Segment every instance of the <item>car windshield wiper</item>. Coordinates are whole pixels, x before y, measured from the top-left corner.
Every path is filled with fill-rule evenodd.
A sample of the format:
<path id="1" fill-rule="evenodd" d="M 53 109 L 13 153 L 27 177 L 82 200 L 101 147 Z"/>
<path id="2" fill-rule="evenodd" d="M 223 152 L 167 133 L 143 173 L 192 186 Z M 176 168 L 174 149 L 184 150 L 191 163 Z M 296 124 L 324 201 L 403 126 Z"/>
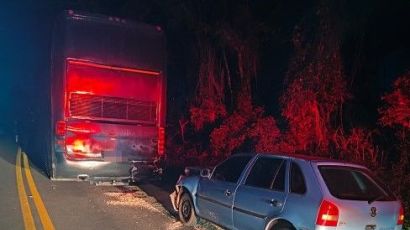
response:
<path id="1" fill-rule="evenodd" d="M 368 200 L 368 204 L 370 204 L 374 202 L 375 201 L 382 199 L 382 198 L 387 197 L 385 194 L 381 194 L 383 195 L 376 196 Z"/>

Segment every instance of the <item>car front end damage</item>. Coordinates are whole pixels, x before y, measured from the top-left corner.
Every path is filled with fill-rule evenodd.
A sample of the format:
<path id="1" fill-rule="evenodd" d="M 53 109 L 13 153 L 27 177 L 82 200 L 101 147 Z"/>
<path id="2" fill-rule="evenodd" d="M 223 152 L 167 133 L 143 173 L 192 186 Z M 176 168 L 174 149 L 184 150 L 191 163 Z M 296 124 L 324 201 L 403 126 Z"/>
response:
<path id="1" fill-rule="evenodd" d="M 180 185 L 176 185 L 175 187 L 175 191 L 174 191 L 170 194 L 170 198 L 174 211 L 178 211 L 178 207 L 180 199 L 182 194 L 181 189 L 182 187 Z"/>
<path id="2" fill-rule="evenodd" d="M 184 193 L 189 193 L 192 198 L 195 199 L 193 195 L 197 193 L 196 192 L 198 184 L 200 178 L 199 174 L 201 169 L 197 167 L 186 167 L 183 175 L 180 175 L 178 181 L 176 182 L 175 189 L 170 195 L 170 199 L 174 210 L 177 211 L 180 203 L 181 198 Z"/>

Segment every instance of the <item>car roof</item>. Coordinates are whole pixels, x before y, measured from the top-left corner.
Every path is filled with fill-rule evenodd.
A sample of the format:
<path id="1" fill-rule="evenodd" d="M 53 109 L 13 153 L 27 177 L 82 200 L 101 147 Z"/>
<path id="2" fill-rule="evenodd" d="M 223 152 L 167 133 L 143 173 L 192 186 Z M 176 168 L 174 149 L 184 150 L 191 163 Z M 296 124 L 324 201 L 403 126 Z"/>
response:
<path id="1" fill-rule="evenodd" d="M 318 164 L 328 164 L 341 165 L 345 165 L 355 167 L 365 168 L 364 166 L 357 164 L 341 160 L 333 159 L 317 156 L 306 155 L 300 154 L 277 153 L 256 153 L 257 156 L 258 155 L 268 155 L 277 156 L 285 158 L 302 160 L 307 161 Z M 255 154 L 249 154 L 251 155 L 255 155 Z M 244 154 L 242 155 L 247 155 L 245 154 Z"/>
<path id="2" fill-rule="evenodd" d="M 258 155 L 268 155 L 277 156 L 285 158 L 299 159 L 307 161 L 337 161 L 335 160 L 334 160 L 318 156 L 305 155 L 301 154 L 297 154 L 281 153 L 276 153 L 265 152 L 261 153 L 256 153 L 257 156 Z M 240 154 L 243 155 L 249 155 L 247 154 Z M 251 155 L 255 155 L 255 154 L 248 154 Z"/>

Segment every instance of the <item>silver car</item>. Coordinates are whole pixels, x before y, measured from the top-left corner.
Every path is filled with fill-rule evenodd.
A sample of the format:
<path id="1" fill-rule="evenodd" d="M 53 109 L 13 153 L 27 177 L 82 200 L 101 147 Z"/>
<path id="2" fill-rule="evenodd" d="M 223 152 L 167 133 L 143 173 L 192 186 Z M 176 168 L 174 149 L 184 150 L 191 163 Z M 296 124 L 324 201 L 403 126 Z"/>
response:
<path id="1" fill-rule="evenodd" d="M 345 230 L 392 230 L 401 229 L 404 219 L 404 212 L 400 201 L 374 177 L 368 169 L 359 165 L 338 161 L 306 156 L 273 154 L 239 154 L 231 157 L 219 164 L 212 170 L 201 170 L 200 175 L 188 176 L 181 176 L 176 185 L 176 191 L 170 196 L 175 210 L 179 213 L 180 220 L 187 225 L 193 225 L 197 223 L 198 218 L 203 218 L 227 229 L 272 229 L 289 230 L 293 229 L 314 230 Z"/>

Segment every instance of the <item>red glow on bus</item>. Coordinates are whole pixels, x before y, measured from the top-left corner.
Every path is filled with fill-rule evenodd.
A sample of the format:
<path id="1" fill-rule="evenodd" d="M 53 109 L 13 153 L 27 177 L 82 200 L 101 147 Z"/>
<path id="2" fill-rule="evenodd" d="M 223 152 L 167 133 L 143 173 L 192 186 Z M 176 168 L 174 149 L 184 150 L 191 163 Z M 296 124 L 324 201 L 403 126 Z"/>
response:
<path id="1" fill-rule="evenodd" d="M 79 60 L 74 59 L 70 59 L 67 61 L 71 64 L 73 64 L 85 66 L 97 68 L 112 70 L 120 71 L 137 73 L 155 76 L 159 76 L 161 72 L 145 70 L 128 68 L 111 66 L 93 63 Z"/>

